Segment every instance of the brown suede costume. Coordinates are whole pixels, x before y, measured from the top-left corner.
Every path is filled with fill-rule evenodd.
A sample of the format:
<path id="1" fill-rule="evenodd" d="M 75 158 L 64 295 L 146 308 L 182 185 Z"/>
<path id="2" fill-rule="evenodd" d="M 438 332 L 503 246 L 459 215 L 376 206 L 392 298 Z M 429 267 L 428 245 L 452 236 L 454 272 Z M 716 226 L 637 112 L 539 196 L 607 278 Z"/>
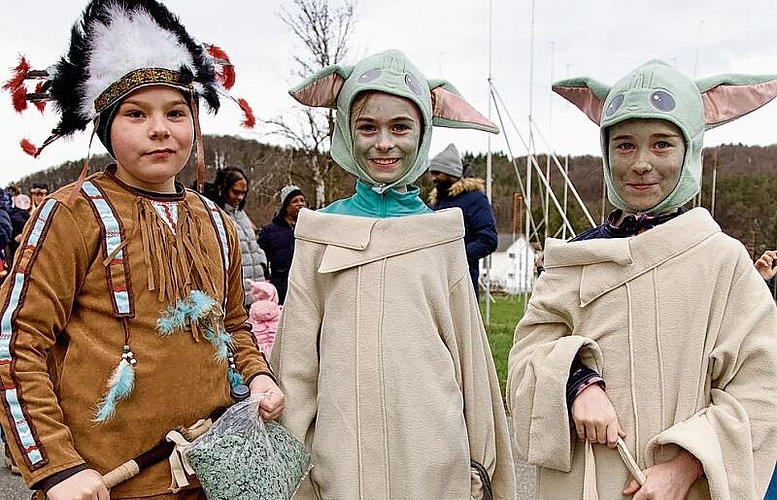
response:
<path id="1" fill-rule="evenodd" d="M 115 317 L 107 275 L 114 255 L 105 255 L 101 219 L 81 192 L 71 207 L 66 204 L 72 185 L 57 191 L 40 207 L 27 226 L 12 272 L 0 291 L 0 378 L 4 386 L 0 416 L 10 447 L 27 484 L 34 486 L 54 474 L 83 465 L 103 473 L 153 447 L 173 428 L 190 425 L 231 401 L 226 362 L 215 359 L 214 348 L 198 331 L 180 331 L 164 337 L 158 333 L 157 322 L 166 309 L 192 290 L 201 290 L 225 306 L 223 320 L 226 331 L 232 335 L 237 369 L 248 383 L 254 375 L 271 373 L 251 334 L 243 304 L 240 248 L 234 228 L 222 211 L 211 212 L 197 194 L 177 185 L 176 195 L 157 195 L 139 191 L 117 180 L 111 168 L 90 177 L 120 220 L 125 271 L 134 317 L 127 320 L 131 348 L 137 360 L 135 386 L 129 398 L 117 403 L 115 417 L 103 423 L 94 423 L 95 409 L 105 394 L 105 383 L 121 356 L 125 338 L 122 320 Z M 170 471 L 166 460 L 111 490 L 111 498 L 134 498 L 169 493 Z M 150 200 L 178 201 L 178 217 L 175 235 L 150 204 Z M 224 267 L 224 257 L 211 214 L 222 219 L 228 242 L 228 272 Z"/>

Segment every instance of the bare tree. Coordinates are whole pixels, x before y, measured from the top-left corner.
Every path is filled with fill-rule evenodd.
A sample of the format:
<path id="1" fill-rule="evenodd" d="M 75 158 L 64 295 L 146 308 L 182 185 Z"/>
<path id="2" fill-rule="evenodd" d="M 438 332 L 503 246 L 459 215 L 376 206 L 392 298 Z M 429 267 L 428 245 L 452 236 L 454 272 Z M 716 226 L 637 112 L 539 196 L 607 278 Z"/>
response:
<path id="1" fill-rule="evenodd" d="M 279 16 L 304 47 L 303 51 L 293 56 L 296 66 L 293 71 L 294 76 L 299 79 L 307 78 L 319 70 L 331 65 L 341 63 L 346 57 L 348 50 L 348 42 L 355 24 L 356 0 L 344 0 L 336 6 L 328 0 L 293 0 L 293 9 L 282 8 Z M 291 142 L 293 146 L 305 152 L 305 163 L 316 189 L 315 196 L 315 206 L 320 209 L 326 202 L 326 179 L 333 163 L 327 158 L 334 126 L 334 111 L 305 107 L 296 109 L 296 116 L 269 120 L 270 124 L 276 127 L 276 133 Z"/>

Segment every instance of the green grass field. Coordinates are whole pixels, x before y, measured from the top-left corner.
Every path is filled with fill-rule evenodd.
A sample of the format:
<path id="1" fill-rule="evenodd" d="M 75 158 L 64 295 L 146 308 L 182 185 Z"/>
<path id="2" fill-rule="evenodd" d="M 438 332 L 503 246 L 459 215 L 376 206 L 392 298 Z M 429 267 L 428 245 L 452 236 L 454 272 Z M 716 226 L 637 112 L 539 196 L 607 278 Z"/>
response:
<path id="1" fill-rule="evenodd" d="M 486 324 L 486 330 L 500 383 L 501 390 L 504 395 L 507 372 L 507 365 L 508 355 L 513 342 L 513 336 L 515 328 L 523 313 L 523 295 L 517 296 L 494 296 L 490 309 L 490 322 Z M 486 322 L 484 300 L 481 296 L 480 308 L 484 323 Z"/>

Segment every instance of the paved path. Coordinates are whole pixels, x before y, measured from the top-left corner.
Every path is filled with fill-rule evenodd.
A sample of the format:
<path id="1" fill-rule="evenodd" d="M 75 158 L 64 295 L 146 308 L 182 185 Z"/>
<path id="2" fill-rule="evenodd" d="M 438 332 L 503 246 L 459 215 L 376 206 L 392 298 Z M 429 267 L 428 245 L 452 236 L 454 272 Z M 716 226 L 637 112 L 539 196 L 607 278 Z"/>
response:
<path id="1" fill-rule="evenodd" d="M 30 500 L 31 492 L 24 484 L 19 475 L 12 475 L 7 467 L 2 466 L 3 461 L 0 461 L 0 498 L 7 500 Z"/>
<path id="2" fill-rule="evenodd" d="M 19 477 L 11 474 L 9 470 L 4 467 L 0 467 L 0 499 L 7 500 L 28 500 L 31 494 Z M 534 467 L 523 464 L 516 463 L 516 469 L 518 486 L 517 495 L 517 500 L 532 500 L 534 493 L 535 476 Z"/>
<path id="3" fill-rule="evenodd" d="M 513 440 L 513 454 L 515 459 L 517 490 L 517 500 L 530 500 L 534 498 L 536 476 L 535 473 L 535 467 L 523 463 L 518 460 L 514 444 Z M 508 423 L 510 427 L 510 433 L 512 437 L 512 421 L 508 415 Z"/>

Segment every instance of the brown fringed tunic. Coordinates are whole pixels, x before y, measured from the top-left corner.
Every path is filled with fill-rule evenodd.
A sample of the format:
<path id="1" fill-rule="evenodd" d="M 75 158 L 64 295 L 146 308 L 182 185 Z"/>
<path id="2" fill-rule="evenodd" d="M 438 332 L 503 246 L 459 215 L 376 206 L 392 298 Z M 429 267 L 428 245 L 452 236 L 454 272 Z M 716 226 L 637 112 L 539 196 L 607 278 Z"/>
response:
<path id="1" fill-rule="evenodd" d="M 243 303 L 240 250 L 234 228 L 221 210 L 210 211 L 198 195 L 178 185 L 178 193 L 167 196 L 141 192 L 120 182 L 111 168 L 88 178 L 119 217 L 122 245 L 106 256 L 101 218 L 81 193 L 70 207 L 65 203 L 73 187 L 65 187 L 40 207 L 27 226 L 12 272 L 0 291 L 0 379 L 3 385 L 1 421 L 26 484 L 33 486 L 52 475 L 83 464 L 103 473 L 155 446 L 170 429 L 189 425 L 231 402 L 226 362 L 215 357 L 213 345 L 202 337 L 202 326 L 161 336 L 156 322 L 194 289 L 204 292 L 218 302 L 210 321 L 221 321 L 233 340 L 237 368 L 247 382 L 255 375 L 271 373 L 248 328 Z M 95 410 L 105 396 L 106 382 L 121 358 L 126 332 L 137 363 L 134 389 L 129 398 L 117 404 L 114 418 L 102 423 L 94 423 Z M 170 485 L 169 465 L 165 460 L 111 491 L 111 498 L 134 498 L 165 493 Z M 133 315 L 124 320 L 115 316 L 112 289 L 127 290 Z M 165 221 L 153 204 L 160 202 L 176 202 L 178 215 Z M 217 235 L 218 228 L 211 216 L 220 217 L 229 252 L 223 253 Z M 117 278 L 117 265 L 127 271 Z"/>

